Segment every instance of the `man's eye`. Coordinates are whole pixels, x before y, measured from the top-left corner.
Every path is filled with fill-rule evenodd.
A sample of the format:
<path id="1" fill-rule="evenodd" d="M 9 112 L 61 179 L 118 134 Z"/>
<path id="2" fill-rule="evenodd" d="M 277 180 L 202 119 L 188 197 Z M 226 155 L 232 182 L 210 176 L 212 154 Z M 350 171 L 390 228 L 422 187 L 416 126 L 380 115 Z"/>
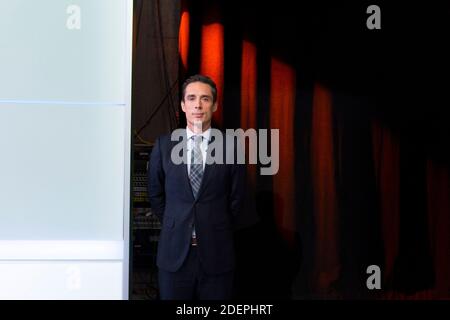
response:
<path id="1" fill-rule="evenodd" d="M 203 97 L 203 101 L 206 101 L 207 102 L 211 100 L 207 97 Z"/>

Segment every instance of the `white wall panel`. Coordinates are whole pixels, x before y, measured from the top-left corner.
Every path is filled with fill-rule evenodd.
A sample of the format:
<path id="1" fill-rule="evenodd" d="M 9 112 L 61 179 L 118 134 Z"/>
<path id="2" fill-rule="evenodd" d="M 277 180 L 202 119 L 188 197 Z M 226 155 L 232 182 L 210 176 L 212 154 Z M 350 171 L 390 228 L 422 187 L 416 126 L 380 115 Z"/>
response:
<path id="1" fill-rule="evenodd" d="M 115 299 L 128 298 L 130 145 L 131 93 L 132 0 L 0 0 L 0 295 L 0 299 Z"/>

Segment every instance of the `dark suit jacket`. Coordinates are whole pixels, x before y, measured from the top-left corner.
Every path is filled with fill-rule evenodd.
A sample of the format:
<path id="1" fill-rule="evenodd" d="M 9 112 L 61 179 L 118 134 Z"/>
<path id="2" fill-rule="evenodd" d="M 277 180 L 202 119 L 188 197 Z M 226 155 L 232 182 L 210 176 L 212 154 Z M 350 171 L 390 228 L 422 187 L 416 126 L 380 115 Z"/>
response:
<path id="1" fill-rule="evenodd" d="M 195 223 L 199 258 L 204 271 L 209 274 L 218 274 L 232 270 L 234 266 L 233 221 L 238 216 L 242 206 L 245 188 L 245 164 L 210 164 L 206 163 L 202 181 L 197 197 L 194 199 L 189 179 L 186 163 L 174 164 L 171 160 L 171 150 L 179 141 L 171 141 L 171 135 L 164 135 L 157 139 L 151 154 L 149 173 L 149 197 L 153 213 L 159 217 L 162 223 L 157 256 L 157 264 L 159 268 L 172 272 L 177 271 L 182 265 L 189 251 L 193 223 Z M 212 148 L 208 148 L 207 157 L 211 157 Z M 226 155 L 226 144 L 224 143 L 223 150 Z"/>

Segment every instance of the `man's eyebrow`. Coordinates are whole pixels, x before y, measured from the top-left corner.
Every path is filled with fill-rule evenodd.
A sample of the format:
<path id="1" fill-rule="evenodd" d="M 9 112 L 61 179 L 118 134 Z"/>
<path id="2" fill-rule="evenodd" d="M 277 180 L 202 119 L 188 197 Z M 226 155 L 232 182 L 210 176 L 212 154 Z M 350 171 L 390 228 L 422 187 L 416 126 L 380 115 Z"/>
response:
<path id="1" fill-rule="evenodd" d="M 212 96 L 207 94 L 203 95 L 201 95 L 200 98 L 208 97 L 206 98 L 212 98 Z M 195 97 L 198 95 L 194 94 L 187 94 L 186 97 Z"/>

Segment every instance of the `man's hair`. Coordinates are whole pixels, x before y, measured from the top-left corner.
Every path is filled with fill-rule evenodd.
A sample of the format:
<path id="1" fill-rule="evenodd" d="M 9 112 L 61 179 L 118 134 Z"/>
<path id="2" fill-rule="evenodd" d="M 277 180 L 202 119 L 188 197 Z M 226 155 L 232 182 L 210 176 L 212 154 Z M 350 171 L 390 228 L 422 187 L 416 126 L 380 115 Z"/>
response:
<path id="1" fill-rule="evenodd" d="M 212 79 L 207 76 L 199 74 L 196 74 L 186 79 L 182 86 L 182 101 L 184 101 L 186 91 L 186 87 L 190 84 L 196 82 L 201 82 L 206 84 L 210 86 L 212 92 L 213 98 L 213 103 L 215 103 L 217 99 L 217 88 L 215 83 Z"/>

